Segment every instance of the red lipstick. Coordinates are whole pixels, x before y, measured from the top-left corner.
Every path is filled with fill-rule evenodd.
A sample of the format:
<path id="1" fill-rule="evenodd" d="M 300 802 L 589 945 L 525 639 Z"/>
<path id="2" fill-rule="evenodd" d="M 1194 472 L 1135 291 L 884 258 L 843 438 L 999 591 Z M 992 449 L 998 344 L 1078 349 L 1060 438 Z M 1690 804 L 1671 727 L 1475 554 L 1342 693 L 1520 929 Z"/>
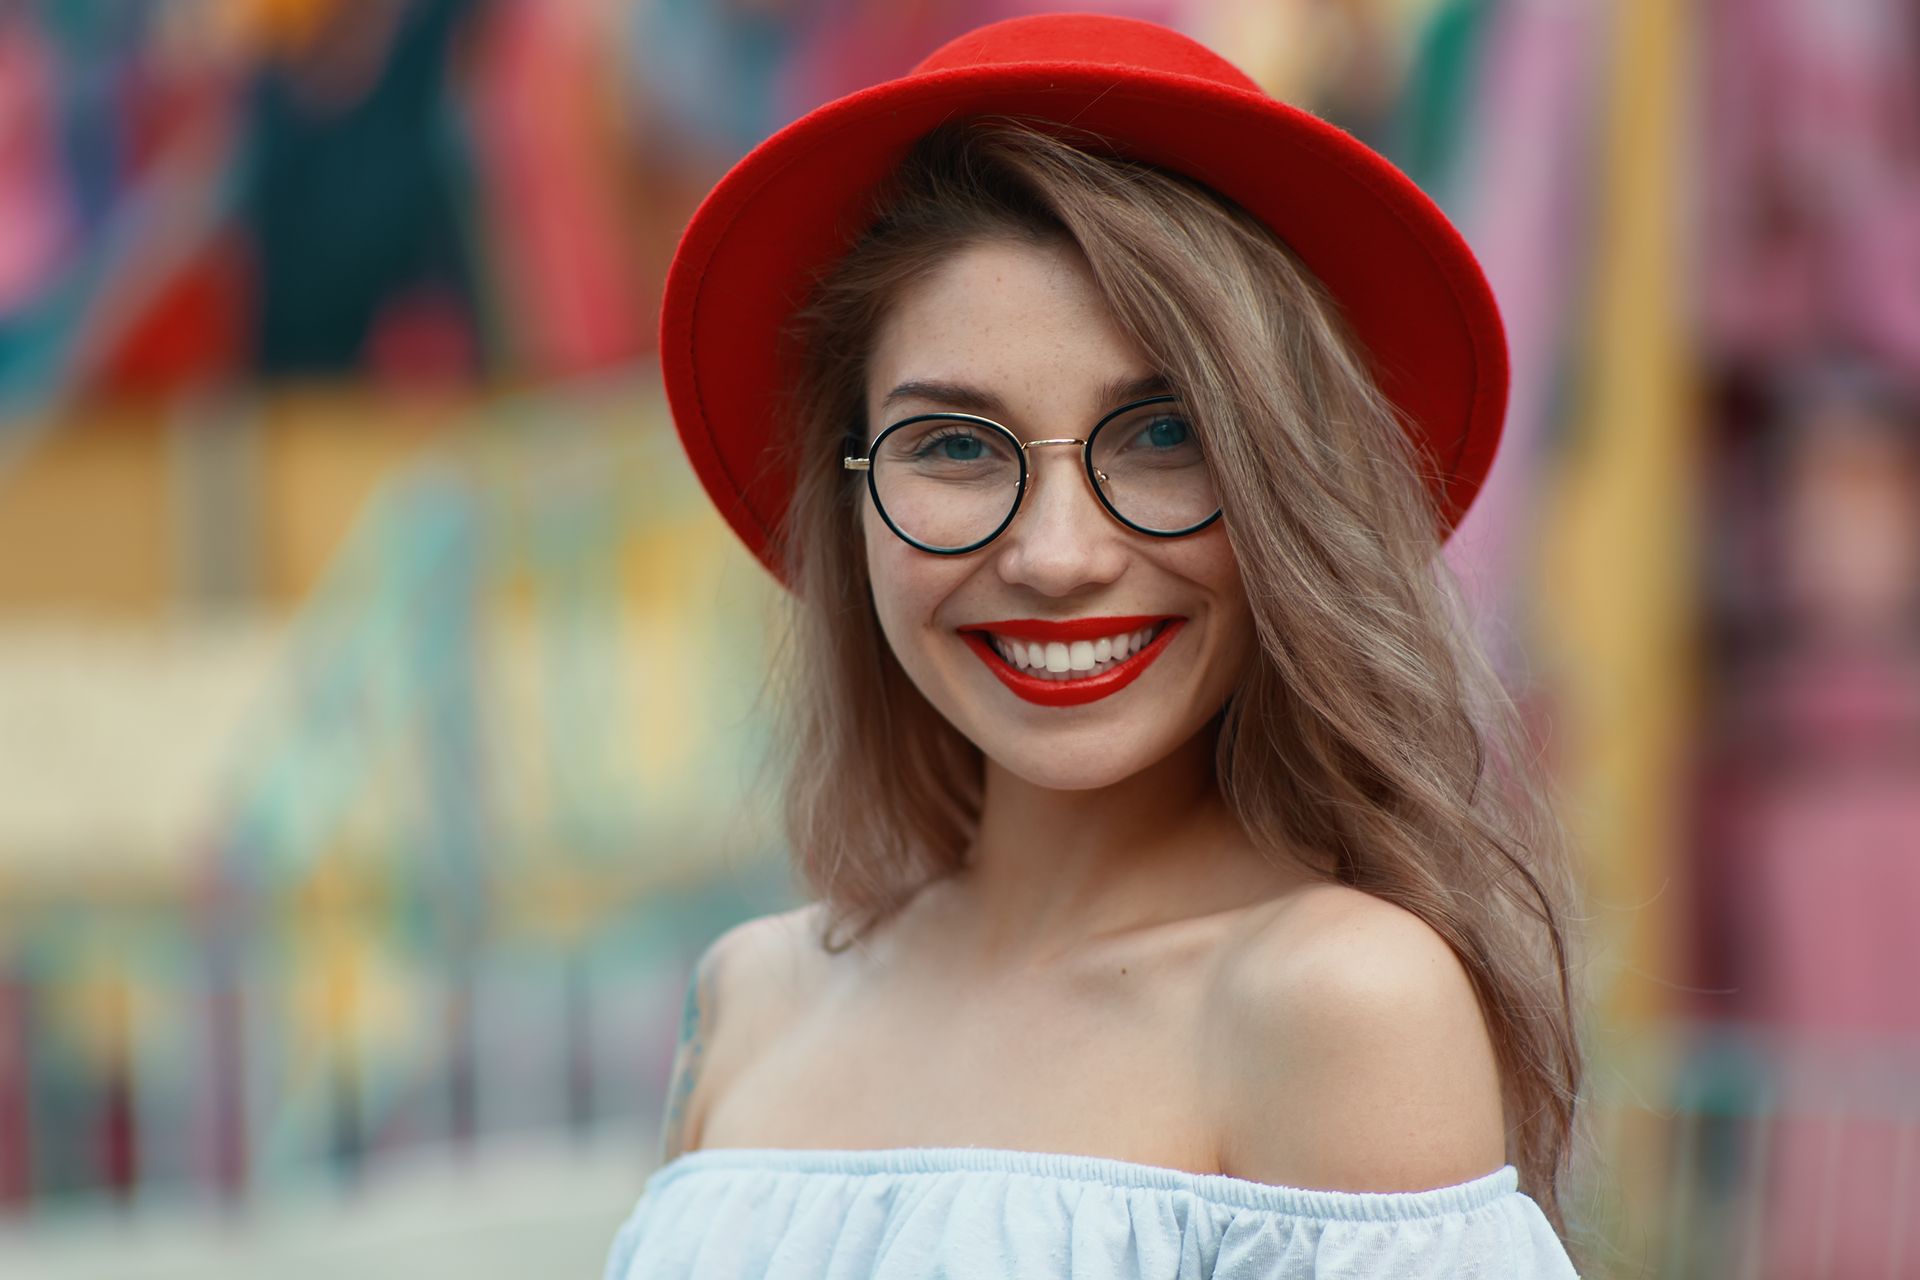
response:
<path id="1" fill-rule="evenodd" d="M 1159 616 L 1072 619 L 1058 622 L 1039 620 L 1010 620 L 983 624 L 961 630 L 962 639 L 1012 693 L 1031 703 L 1053 707 L 1083 705 L 1116 693 L 1137 679 L 1165 650 L 1184 623 L 1184 618 Z M 1030 675 L 1005 661 L 984 635 L 989 631 L 1008 638 L 1061 643 L 1111 636 L 1164 622 L 1168 624 L 1144 647 L 1098 675 L 1067 681 L 1045 680 Z"/>

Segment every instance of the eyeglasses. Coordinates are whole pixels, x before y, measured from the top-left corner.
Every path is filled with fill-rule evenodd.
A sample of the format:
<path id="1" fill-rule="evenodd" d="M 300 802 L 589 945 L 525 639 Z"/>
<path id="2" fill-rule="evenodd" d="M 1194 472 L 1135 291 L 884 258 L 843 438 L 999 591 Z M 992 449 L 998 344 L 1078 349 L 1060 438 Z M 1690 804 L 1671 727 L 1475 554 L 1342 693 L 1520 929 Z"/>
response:
<path id="1" fill-rule="evenodd" d="M 1081 445 L 1084 469 L 1102 506 L 1125 526 L 1148 536 L 1171 538 L 1198 532 L 1220 517 L 1220 507 L 1197 435 L 1177 396 L 1163 395 L 1127 403 L 1101 418 L 1086 439 L 1064 438 L 1021 442 L 1007 427 L 981 416 L 949 412 L 916 415 L 887 426 L 874 440 L 866 457 L 844 457 L 844 469 L 865 472 L 874 506 L 890 529 L 909 545 L 936 554 L 964 554 L 985 546 L 1012 524 L 1028 484 L 1027 450 L 1048 445 Z"/>

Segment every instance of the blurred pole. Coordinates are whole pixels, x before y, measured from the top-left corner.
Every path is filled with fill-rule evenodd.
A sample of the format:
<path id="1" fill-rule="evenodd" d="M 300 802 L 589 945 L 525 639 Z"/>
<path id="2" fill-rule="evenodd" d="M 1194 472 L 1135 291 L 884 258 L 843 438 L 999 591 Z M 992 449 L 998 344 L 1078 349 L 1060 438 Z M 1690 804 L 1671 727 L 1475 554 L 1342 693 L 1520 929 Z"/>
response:
<path id="1" fill-rule="evenodd" d="M 103 977 L 100 1012 L 104 1037 L 100 1108 L 99 1150 L 103 1185 L 115 1200 L 124 1204 L 130 1200 L 139 1174 L 139 1138 L 133 1101 L 133 1078 L 130 987 L 127 977 L 117 966 Z"/>
<path id="2" fill-rule="evenodd" d="M 447 952 L 445 1022 L 449 1136 L 458 1152 L 470 1151 L 477 1133 L 477 1059 L 475 1045 L 473 940 L 465 931 L 458 932 Z"/>
<path id="3" fill-rule="evenodd" d="M 231 949 L 218 946 L 209 950 L 207 1001 L 210 1123 L 210 1170 L 215 1188 L 224 1201 L 235 1204 L 245 1196 L 248 1174 L 245 1094 L 244 997 Z"/>
<path id="4" fill-rule="evenodd" d="M 29 1038 L 32 990 L 29 973 L 16 960 L 0 972 L 0 1209 L 25 1208 L 32 1200 L 32 1123 Z"/>
<path id="5" fill-rule="evenodd" d="M 563 961 L 566 1005 L 566 1110 L 570 1130 L 578 1137 L 587 1134 L 594 1118 L 595 1086 L 591 1049 L 593 1039 L 592 994 L 590 967 L 578 937 L 570 937 Z"/>
<path id="6" fill-rule="evenodd" d="M 201 1147 L 199 1171 L 225 1208 L 238 1207 L 246 1195 L 249 1175 L 246 1056 L 246 996 L 242 981 L 246 971 L 247 841 L 238 831 L 213 847 L 194 884 L 192 907 L 199 935 L 202 970 L 204 1066 L 197 1097 L 197 1134 Z"/>

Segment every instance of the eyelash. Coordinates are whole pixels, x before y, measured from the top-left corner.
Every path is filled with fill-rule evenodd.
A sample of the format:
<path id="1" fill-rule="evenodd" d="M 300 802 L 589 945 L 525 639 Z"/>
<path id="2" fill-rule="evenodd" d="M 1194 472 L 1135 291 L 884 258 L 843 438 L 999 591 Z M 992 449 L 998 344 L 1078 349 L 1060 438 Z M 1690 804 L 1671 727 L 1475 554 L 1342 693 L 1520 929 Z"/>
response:
<path id="1" fill-rule="evenodd" d="M 922 452 L 930 449 L 947 439 L 979 439 L 972 428 L 954 424 L 947 424 L 938 428 L 924 440 Z"/>

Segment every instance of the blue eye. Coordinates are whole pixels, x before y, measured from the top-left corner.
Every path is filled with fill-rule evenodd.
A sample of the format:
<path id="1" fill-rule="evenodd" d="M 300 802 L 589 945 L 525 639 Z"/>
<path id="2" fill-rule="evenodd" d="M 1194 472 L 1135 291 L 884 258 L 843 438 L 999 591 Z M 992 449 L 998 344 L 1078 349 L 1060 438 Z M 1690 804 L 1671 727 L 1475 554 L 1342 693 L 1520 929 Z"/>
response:
<path id="1" fill-rule="evenodd" d="M 1164 417 L 1154 421 L 1145 432 L 1146 439 L 1155 449 L 1171 449 L 1186 443 L 1189 435 L 1188 424 L 1180 418 Z"/>
<path id="2" fill-rule="evenodd" d="M 955 461 L 974 461 L 981 457 L 983 444 L 977 437 L 967 436 L 947 436 L 932 442 L 944 458 Z"/>

